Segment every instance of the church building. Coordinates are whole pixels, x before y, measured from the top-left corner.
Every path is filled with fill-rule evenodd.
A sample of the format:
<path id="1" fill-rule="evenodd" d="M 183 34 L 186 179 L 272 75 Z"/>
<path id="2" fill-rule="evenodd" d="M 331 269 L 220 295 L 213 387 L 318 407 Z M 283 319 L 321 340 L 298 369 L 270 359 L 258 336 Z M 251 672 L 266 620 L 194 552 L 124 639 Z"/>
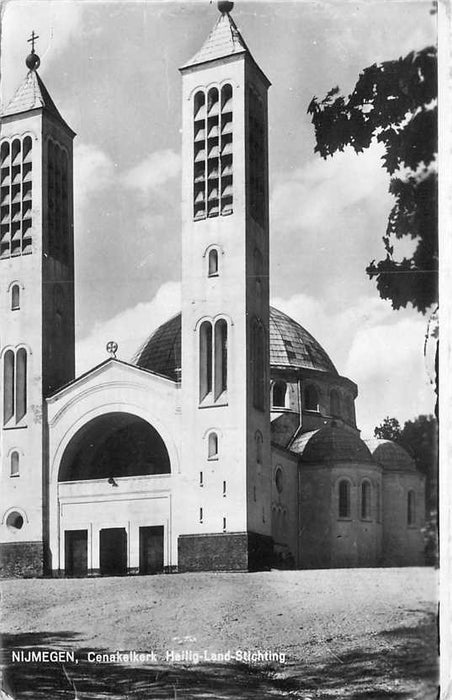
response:
<path id="1" fill-rule="evenodd" d="M 182 311 L 155 331 L 129 363 L 116 359 L 114 343 L 109 358 L 80 377 L 75 375 L 74 297 L 73 160 L 74 133 L 62 117 L 38 73 L 40 61 L 33 47 L 25 62 L 29 72 L 1 116 L 0 145 L 0 364 L 1 368 L 0 439 L 1 490 L 0 553 L 2 576 L 85 576 L 208 570 L 252 570 L 275 567 L 318 568 L 423 564 L 424 479 L 402 447 L 383 440 L 362 441 L 355 419 L 356 383 L 339 374 L 327 353 L 301 325 L 269 305 L 268 79 L 257 64 L 231 16 L 233 2 L 218 2 L 219 18 L 200 50 L 180 68 L 182 101 Z"/>

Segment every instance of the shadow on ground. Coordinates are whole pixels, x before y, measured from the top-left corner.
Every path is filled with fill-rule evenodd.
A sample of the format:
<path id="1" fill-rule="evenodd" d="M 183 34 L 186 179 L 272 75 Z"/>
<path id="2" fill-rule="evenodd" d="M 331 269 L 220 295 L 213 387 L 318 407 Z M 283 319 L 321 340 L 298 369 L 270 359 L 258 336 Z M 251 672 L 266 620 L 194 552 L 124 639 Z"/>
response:
<path id="1" fill-rule="evenodd" d="M 104 652 L 108 650 L 83 649 L 83 639 L 69 632 L 4 635 L 2 641 L 1 663 L 4 669 L 4 689 L 15 700 L 177 700 L 187 700 L 205 698 L 244 700 L 286 697 L 298 699 L 385 700 L 435 700 L 437 696 L 437 635 L 435 619 L 430 618 L 416 628 L 404 627 L 374 635 L 367 645 L 354 648 L 350 641 L 329 639 L 320 644 L 318 660 L 302 661 L 302 649 L 298 655 L 301 660 L 284 665 L 250 666 L 234 663 L 196 665 L 132 666 L 87 663 L 87 651 Z M 11 663 L 12 650 L 30 651 L 38 649 L 76 650 L 78 663 L 59 664 Z"/>

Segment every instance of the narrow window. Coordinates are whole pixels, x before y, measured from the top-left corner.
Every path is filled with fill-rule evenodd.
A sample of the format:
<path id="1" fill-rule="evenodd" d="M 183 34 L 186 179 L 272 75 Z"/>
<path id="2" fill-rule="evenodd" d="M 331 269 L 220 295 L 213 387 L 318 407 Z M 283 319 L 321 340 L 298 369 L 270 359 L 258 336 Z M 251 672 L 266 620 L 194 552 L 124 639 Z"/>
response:
<path id="1" fill-rule="evenodd" d="M 203 509 L 204 508 L 200 507 L 199 512 L 199 521 L 202 525 L 203 521 Z"/>
<path id="2" fill-rule="evenodd" d="M 19 310 L 20 308 L 20 290 L 19 285 L 15 284 L 12 286 L 11 293 L 11 310 Z"/>
<path id="3" fill-rule="evenodd" d="M 346 411 L 348 420 L 349 420 L 353 425 L 355 420 L 354 411 L 354 402 L 352 397 L 347 395 L 346 400 Z"/>
<path id="4" fill-rule="evenodd" d="M 341 480 L 339 483 L 339 518 L 350 518 L 350 483 L 346 480 Z"/>
<path id="5" fill-rule="evenodd" d="M 208 439 L 208 459 L 218 459 L 218 435 L 214 432 L 210 432 Z"/>
<path id="6" fill-rule="evenodd" d="M 225 532 L 227 528 L 227 526 L 226 517 L 223 517 L 223 532 Z"/>
<path id="7" fill-rule="evenodd" d="M 11 454 L 10 474 L 12 477 L 19 476 L 19 454 L 17 451 L 13 451 Z"/>
<path id="8" fill-rule="evenodd" d="M 381 507 L 380 484 L 376 484 L 376 518 L 377 522 L 381 522 Z"/>
<path id="9" fill-rule="evenodd" d="M 415 524 L 415 493 L 412 489 L 408 492 L 407 505 L 407 525 L 411 526 Z"/>
<path id="10" fill-rule="evenodd" d="M 27 409 L 27 354 L 25 348 L 20 348 L 17 354 L 16 377 L 16 422 L 18 422 L 25 416 Z"/>
<path id="11" fill-rule="evenodd" d="M 274 407 L 285 407 L 287 387 L 286 383 L 282 381 L 276 381 L 273 386 L 273 400 L 272 402 Z"/>
<path id="12" fill-rule="evenodd" d="M 262 434 L 258 431 L 255 436 L 256 448 L 256 460 L 258 464 L 262 464 L 262 449 L 263 439 Z"/>
<path id="13" fill-rule="evenodd" d="M 305 390 L 305 407 L 307 410 L 318 411 L 319 409 L 319 401 L 318 392 L 315 386 L 311 385 L 308 385 Z"/>
<path id="14" fill-rule="evenodd" d="M 369 481 L 364 481 L 361 486 L 361 519 L 369 519 L 371 510 L 371 487 Z"/>
<path id="15" fill-rule="evenodd" d="M 204 472 L 200 471 L 199 476 L 199 484 L 201 488 L 203 485 L 203 473 Z"/>
<path id="16" fill-rule="evenodd" d="M 223 481 L 223 497 L 226 497 L 227 492 L 226 491 L 226 481 Z"/>
<path id="17" fill-rule="evenodd" d="M 333 389 L 331 392 L 330 397 L 330 412 L 332 416 L 336 416 L 336 417 L 340 416 L 340 398 L 339 394 L 337 390 Z"/>
<path id="18" fill-rule="evenodd" d="M 257 487 L 253 486 L 253 499 L 255 503 L 256 501 L 256 488 Z"/>
<path id="19" fill-rule="evenodd" d="M 200 330 L 200 365 L 199 369 L 200 373 L 200 400 L 202 401 L 212 390 L 212 326 L 210 322 L 206 321 L 202 323 Z"/>
<path id="20" fill-rule="evenodd" d="M 5 354 L 4 359 L 4 390 L 3 407 L 4 425 L 14 416 L 15 391 L 15 357 L 12 350 L 8 350 Z"/>
<path id="21" fill-rule="evenodd" d="M 261 323 L 256 321 L 253 325 L 252 332 L 252 350 L 253 372 L 253 399 L 254 407 L 261 410 L 264 408 L 265 374 L 265 365 L 264 361 L 265 353 L 265 344 L 264 329 Z"/>
<path id="22" fill-rule="evenodd" d="M 215 323 L 215 399 L 217 399 L 221 394 L 227 390 L 227 324 L 225 320 L 221 319 Z"/>
<path id="23" fill-rule="evenodd" d="M 214 276 L 218 275 L 218 249 L 212 249 L 209 251 L 208 262 L 208 276 Z"/>

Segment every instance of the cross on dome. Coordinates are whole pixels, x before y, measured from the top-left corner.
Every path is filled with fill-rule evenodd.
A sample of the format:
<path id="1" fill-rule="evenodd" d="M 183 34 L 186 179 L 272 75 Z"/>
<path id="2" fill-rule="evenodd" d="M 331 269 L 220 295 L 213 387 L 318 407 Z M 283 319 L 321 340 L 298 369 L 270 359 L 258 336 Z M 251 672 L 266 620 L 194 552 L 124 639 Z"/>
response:
<path id="1" fill-rule="evenodd" d="M 27 67 L 31 70 L 37 70 L 40 64 L 40 60 L 39 56 L 35 52 L 35 41 L 40 37 L 32 30 L 31 37 L 26 41 L 31 44 L 31 53 L 27 57 L 25 62 Z"/>

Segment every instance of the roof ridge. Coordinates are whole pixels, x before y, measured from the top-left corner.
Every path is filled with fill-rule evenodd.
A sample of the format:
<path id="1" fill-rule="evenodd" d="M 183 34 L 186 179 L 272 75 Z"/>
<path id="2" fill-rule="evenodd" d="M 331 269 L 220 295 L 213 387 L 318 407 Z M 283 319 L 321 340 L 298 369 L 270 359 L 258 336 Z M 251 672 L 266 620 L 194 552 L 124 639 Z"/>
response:
<path id="1" fill-rule="evenodd" d="M 11 116 L 36 109 L 42 108 L 46 110 L 69 128 L 65 121 L 58 110 L 45 85 L 42 79 L 36 70 L 29 70 L 25 77 L 16 90 L 13 96 L 1 114 L 2 117 Z"/>
<path id="2" fill-rule="evenodd" d="M 201 47 L 188 62 L 183 65 L 182 69 L 229 56 L 243 53 L 247 53 L 251 56 L 250 52 L 237 26 L 232 18 L 227 12 L 220 15 L 207 38 Z"/>

